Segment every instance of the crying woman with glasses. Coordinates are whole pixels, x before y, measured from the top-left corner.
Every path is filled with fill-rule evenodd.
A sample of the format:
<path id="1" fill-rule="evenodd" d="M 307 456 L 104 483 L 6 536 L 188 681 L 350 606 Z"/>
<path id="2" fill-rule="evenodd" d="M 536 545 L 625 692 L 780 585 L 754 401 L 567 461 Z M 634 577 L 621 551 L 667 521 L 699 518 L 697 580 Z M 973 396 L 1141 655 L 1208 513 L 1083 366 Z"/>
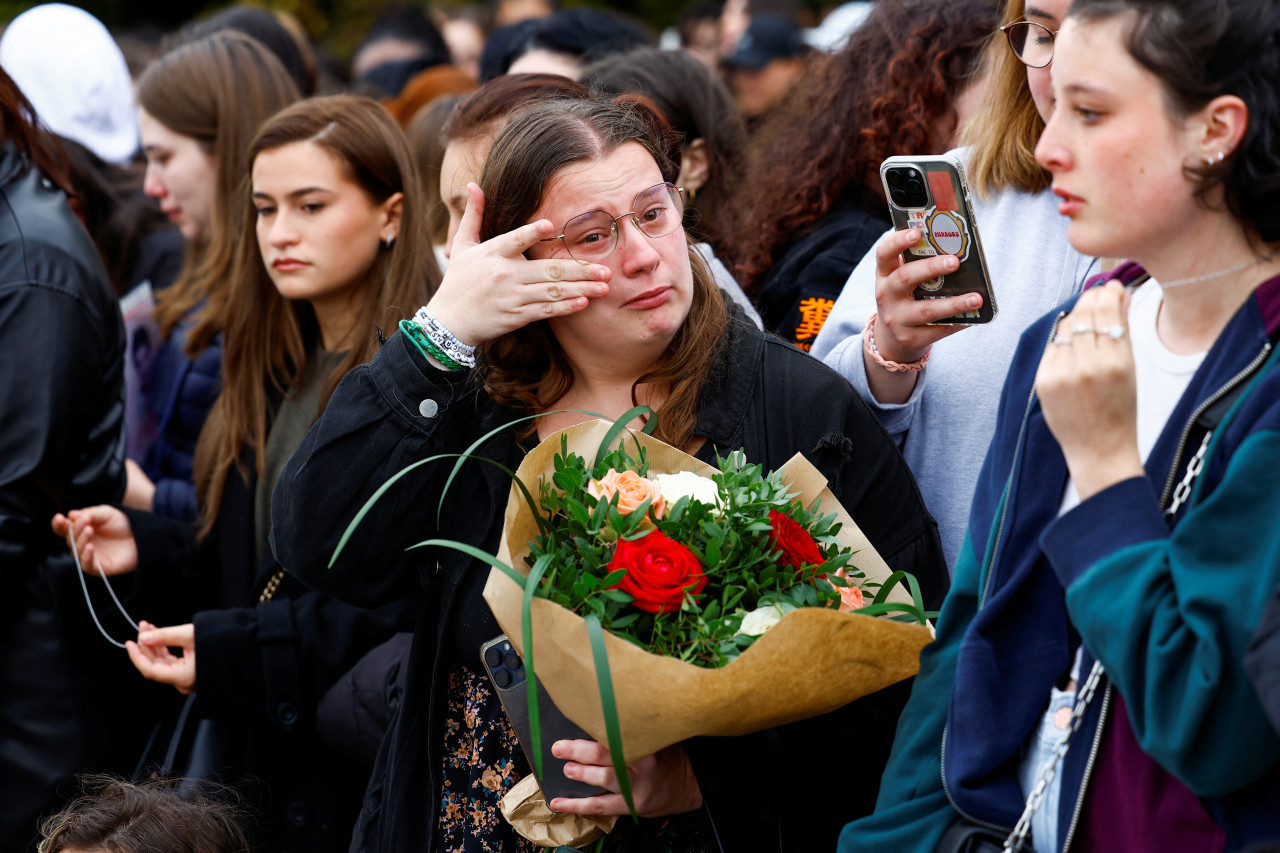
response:
<path id="1" fill-rule="evenodd" d="M 492 553 L 496 548 L 511 482 L 493 466 L 475 466 L 452 484 L 441 531 L 435 529 L 439 497 L 451 461 L 403 479 L 363 523 L 330 569 L 338 537 L 371 494 L 399 469 L 435 454 L 460 453 L 477 438 L 520 417 L 533 417 L 490 438 L 478 454 L 514 469 L 538 440 L 587 419 L 578 409 L 618 418 L 640 402 L 656 412 L 656 437 L 708 462 L 735 449 L 772 471 L 800 451 L 824 473 L 835 493 L 892 568 L 914 571 L 932 608 L 944 597 L 948 582 L 936 528 L 897 449 L 847 382 L 811 357 L 759 331 L 727 302 L 681 228 L 683 200 L 654 115 L 644 106 L 572 97 L 539 103 L 513 119 L 493 143 L 453 243 L 448 271 L 437 293 L 370 362 L 348 376 L 285 470 L 273 500 L 275 554 L 307 583 L 367 607 L 391 600 L 419 583 L 426 589 L 400 709 L 379 755 L 357 838 L 370 851 L 533 850 L 499 818 L 498 800 L 529 769 L 479 662 L 479 647 L 501 632 L 481 596 L 489 566 L 453 551 L 404 550 L 440 532 Z M 656 833 L 671 850 L 832 849 L 841 823 L 870 808 L 888 753 L 888 736 L 865 738 L 854 761 L 833 762 L 819 745 L 836 732 L 891 732 L 910 685 L 901 685 L 851 704 L 833 714 L 750 737 L 678 744 L 634 764 L 630 772 L 637 811 L 657 821 L 620 821 L 613 836 Z M 623 814 L 626 809 L 605 747 L 578 739 L 554 745 L 568 776 L 607 790 L 591 798 L 551 800 L 553 810 L 586 814 Z M 837 809 L 793 780 L 819 778 L 825 768 L 833 784 L 863 792 Z"/>

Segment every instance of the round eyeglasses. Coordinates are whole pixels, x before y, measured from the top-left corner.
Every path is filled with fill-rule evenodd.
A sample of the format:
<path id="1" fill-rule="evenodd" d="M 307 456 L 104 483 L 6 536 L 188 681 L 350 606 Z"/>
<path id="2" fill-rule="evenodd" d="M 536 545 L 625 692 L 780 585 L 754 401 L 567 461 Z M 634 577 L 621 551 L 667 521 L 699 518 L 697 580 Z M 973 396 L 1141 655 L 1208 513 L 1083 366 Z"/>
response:
<path id="1" fill-rule="evenodd" d="M 652 239 L 670 235 L 682 225 L 684 210 L 683 189 L 668 183 L 662 183 L 639 192 L 634 198 L 631 211 L 615 217 L 602 210 L 594 210 L 572 218 L 566 223 L 560 236 L 545 238 L 539 242 L 562 241 L 568 253 L 574 260 L 584 264 L 601 262 L 610 256 L 617 248 L 619 237 L 619 220 L 629 218 L 644 235 Z"/>
<path id="2" fill-rule="evenodd" d="M 1050 64 L 1053 58 L 1054 40 L 1055 32 L 1042 25 L 1026 21 L 1018 21 L 999 28 L 1004 33 L 1013 52 L 1028 67 L 1041 68 Z"/>

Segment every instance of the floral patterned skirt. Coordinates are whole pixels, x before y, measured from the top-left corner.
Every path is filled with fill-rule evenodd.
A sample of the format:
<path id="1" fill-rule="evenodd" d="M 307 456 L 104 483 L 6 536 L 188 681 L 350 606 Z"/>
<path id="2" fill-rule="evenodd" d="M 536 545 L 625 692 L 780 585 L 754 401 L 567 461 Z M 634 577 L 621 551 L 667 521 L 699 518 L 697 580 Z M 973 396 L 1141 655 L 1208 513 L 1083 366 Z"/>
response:
<path id="1" fill-rule="evenodd" d="M 534 853 L 543 849 L 519 836 L 503 818 L 499 809 L 500 800 L 529 770 L 513 729 L 496 695 L 485 676 L 463 666 L 458 666 L 449 671 L 441 797 L 436 849 L 445 853 Z"/>
<path id="2" fill-rule="evenodd" d="M 514 731 L 487 677 L 459 664 L 450 670 L 447 690 L 441 800 L 435 849 L 444 853 L 535 853 L 546 850 L 519 836 L 502 816 L 498 805 L 505 794 L 530 770 Z M 717 850 L 709 825 L 701 811 L 668 819 L 632 821 L 628 818 L 621 819 L 603 847 L 612 853 L 710 853 Z"/>

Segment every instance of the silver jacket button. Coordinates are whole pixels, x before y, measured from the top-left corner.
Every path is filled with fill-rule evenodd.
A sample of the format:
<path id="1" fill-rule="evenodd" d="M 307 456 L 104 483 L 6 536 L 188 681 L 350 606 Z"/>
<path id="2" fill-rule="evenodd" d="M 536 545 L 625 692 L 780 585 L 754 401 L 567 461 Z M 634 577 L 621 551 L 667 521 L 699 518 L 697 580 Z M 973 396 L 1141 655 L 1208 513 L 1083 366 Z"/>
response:
<path id="1" fill-rule="evenodd" d="M 432 399 L 424 399 L 419 406 L 419 411 L 422 416 L 427 418 L 431 418 L 437 415 L 439 408 L 438 403 Z"/>

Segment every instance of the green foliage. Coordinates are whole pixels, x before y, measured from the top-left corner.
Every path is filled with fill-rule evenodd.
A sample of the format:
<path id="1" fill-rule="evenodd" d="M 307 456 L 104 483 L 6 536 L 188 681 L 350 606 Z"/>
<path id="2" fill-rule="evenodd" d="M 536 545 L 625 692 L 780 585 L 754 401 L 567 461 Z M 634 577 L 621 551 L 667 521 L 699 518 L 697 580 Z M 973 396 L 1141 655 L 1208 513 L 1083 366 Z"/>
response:
<path id="1" fill-rule="evenodd" d="M 840 578 L 826 577 L 843 568 L 849 577 L 860 578 L 862 573 L 850 566 L 850 553 L 836 542 L 840 526 L 834 514 L 822 514 L 819 506 L 804 507 L 776 473 L 766 475 L 760 465 L 747 464 L 740 453 L 717 459 L 719 471 L 713 478 L 718 493 L 716 506 L 683 496 L 658 517 L 647 502 L 628 514 L 619 513 L 617 495 L 606 501 L 592 496 L 588 486 L 612 470 L 630 470 L 647 477 L 651 466 L 643 447 L 631 456 L 625 443 L 601 452 L 594 467 L 562 443 L 549 478 L 543 480 L 536 500 L 549 523 L 532 543 L 527 565 L 549 561 L 537 594 L 584 616 L 596 616 L 604 628 L 652 652 L 705 666 L 724 666 L 756 639 L 739 632 L 747 612 L 770 604 L 784 607 L 838 607 Z M 640 539 L 655 529 L 688 548 L 697 557 L 708 583 L 699 595 L 687 594 L 680 611 L 655 614 L 636 609 L 631 596 L 616 587 L 626 572 L 609 566 L 620 539 Z M 823 555 L 822 565 L 797 568 L 781 564 L 770 535 L 770 511 L 782 512 L 810 531 Z"/>

